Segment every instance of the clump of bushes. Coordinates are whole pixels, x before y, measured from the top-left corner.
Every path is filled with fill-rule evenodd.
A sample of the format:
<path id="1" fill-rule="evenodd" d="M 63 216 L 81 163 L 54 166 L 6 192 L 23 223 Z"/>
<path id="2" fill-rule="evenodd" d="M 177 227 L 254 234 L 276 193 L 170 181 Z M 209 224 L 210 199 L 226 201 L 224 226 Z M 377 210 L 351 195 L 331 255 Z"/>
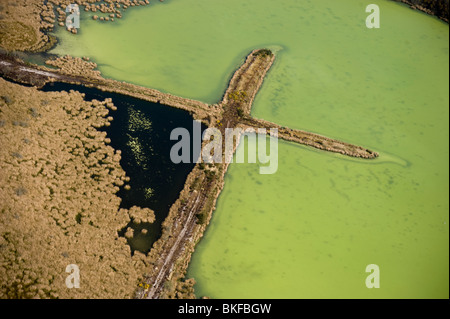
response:
<path id="1" fill-rule="evenodd" d="M 29 107 L 29 112 L 33 118 L 36 118 L 40 116 L 40 115 L 36 108 L 32 107 L 30 109 Z"/>
<path id="2" fill-rule="evenodd" d="M 11 123 L 15 126 L 19 126 L 25 128 L 29 127 L 28 126 L 28 123 L 24 121 L 14 121 Z"/>
<path id="3" fill-rule="evenodd" d="M 9 105 L 9 104 L 13 103 L 13 102 L 12 98 L 8 97 L 10 96 L 4 95 L 0 97 L 5 103 Z"/>
<path id="4" fill-rule="evenodd" d="M 205 171 L 205 175 L 207 180 L 210 181 L 211 181 L 215 178 L 216 174 L 215 171 L 211 170 L 207 170 L 209 171 Z"/>
<path id="5" fill-rule="evenodd" d="M 268 56 L 272 56 L 273 54 L 273 52 L 271 50 L 267 49 L 262 49 L 254 53 L 255 56 L 259 56 L 257 55 L 264 57 Z"/>
<path id="6" fill-rule="evenodd" d="M 25 188 L 21 187 L 20 187 L 16 189 L 15 192 L 16 195 L 19 196 L 25 195 L 27 192 Z"/>
<path id="7" fill-rule="evenodd" d="M 235 91 L 228 94 L 229 99 L 238 102 L 243 102 L 245 101 L 247 97 L 247 93 L 244 91 Z"/>
<path id="8" fill-rule="evenodd" d="M 207 218 L 207 214 L 203 209 L 203 211 L 197 214 L 196 213 L 197 220 L 197 224 L 200 224 L 201 225 L 206 223 Z"/>

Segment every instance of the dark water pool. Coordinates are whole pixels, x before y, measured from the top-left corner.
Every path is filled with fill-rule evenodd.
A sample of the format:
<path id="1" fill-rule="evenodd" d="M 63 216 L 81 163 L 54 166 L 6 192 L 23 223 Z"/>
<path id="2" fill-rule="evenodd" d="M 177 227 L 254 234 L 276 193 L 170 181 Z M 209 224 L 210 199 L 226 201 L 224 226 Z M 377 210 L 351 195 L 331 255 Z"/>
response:
<path id="1" fill-rule="evenodd" d="M 118 234 L 124 236 L 127 227 L 132 227 L 134 231 L 134 237 L 127 240 L 133 253 L 137 250 L 147 254 L 153 243 L 161 236 L 161 224 L 166 217 L 171 206 L 178 197 L 187 177 L 195 165 L 186 163 L 174 164 L 170 158 L 170 150 L 176 141 L 170 141 L 170 134 L 173 129 L 180 127 L 186 128 L 193 137 L 193 119 L 188 112 L 167 106 L 138 99 L 121 94 L 106 92 L 93 88 L 63 83 L 49 83 L 41 89 L 45 91 L 65 91 L 74 90 L 85 94 L 85 100 L 103 100 L 110 97 L 118 110 L 109 112 L 114 119 L 109 127 L 103 128 L 111 140 L 110 145 L 115 149 L 122 151 L 121 165 L 131 179 L 129 183 L 132 189 L 126 190 L 122 187 L 117 195 L 122 199 L 121 208 L 129 208 L 133 206 L 147 207 L 155 211 L 156 220 L 153 224 L 143 223 L 139 225 L 131 222 Z M 142 232 L 142 228 L 147 230 Z"/>

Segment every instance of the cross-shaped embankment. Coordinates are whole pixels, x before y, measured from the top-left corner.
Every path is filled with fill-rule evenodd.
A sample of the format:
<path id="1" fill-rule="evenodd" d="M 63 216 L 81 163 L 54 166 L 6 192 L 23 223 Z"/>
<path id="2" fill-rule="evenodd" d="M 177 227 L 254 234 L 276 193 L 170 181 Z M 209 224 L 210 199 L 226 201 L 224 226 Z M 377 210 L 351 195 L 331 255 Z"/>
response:
<path id="1" fill-rule="evenodd" d="M 259 129 L 267 129 L 276 128 L 278 138 L 349 156 L 370 159 L 376 158 L 379 154 L 362 147 L 312 133 L 288 128 L 260 119 L 256 119 L 251 116 L 251 106 L 266 74 L 275 60 L 275 55 L 268 49 L 259 49 L 251 52 L 232 78 L 221 102 L 213 105 L 160 92 L 156 90 L 97 76 L 84 75 L 80 72 L 73 74 L 39 66 L 35 66 L 0 55 L 0 75 L 20 82 L 39 86 L 51 81 L 60 81 L 94 86 L 100 89 L 123 94 L 189 111 L 196 120 L 200 120 L 210 128 L 215 127 L 223 134 L 226 128 Z M 139 298 L 158 298 L 181 297 L 185 288 L 183 281 L 194 248 L 202 236 L 215 208 L 215 204 L 224 184 L 224 179 L 229 163 L 225 161 L 221 163 L 197 163 L 189 175 L 177 201 L 173 204 L 162 226 L 162 235 L 154 244 L 146 259 L 148 270 L 144 278 L 145 285 L 140 285 L 135 296 Z M 236 149 L 238 143 L 233 143 L 233 153 Z"/>

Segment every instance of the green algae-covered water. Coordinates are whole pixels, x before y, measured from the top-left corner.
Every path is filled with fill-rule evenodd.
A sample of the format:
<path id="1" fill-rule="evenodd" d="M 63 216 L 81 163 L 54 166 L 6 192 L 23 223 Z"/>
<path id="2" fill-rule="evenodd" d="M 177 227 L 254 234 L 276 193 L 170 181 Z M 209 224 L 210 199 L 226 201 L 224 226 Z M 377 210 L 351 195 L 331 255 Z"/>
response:
<path id="1" fill-rule="evenodd" d="M 282 1 L 254 0 L 244 1 L 172 0 L 128 10 L 123 19 L 112 23 L 94 21 L 83 10 L 80 33 L 77 37 L 60 30 L 57 34 L 62 41 L 53 53 L 91 56 L 105 76 L 212 103 L 219 101 L 233 72 L 253 48 L 268 47 L 276 51 L 277 59 L 253 105 L 253 116 L 296 128 L 304 129 L 365 146 L 379 152 L 381 157 L 372 161 L 352 159 L 280 141 L 278 172 L 272 175 L 260 175 L 256 164 L 232 164 L 210 225 L 192 258 L 188 276 L 196 278 L 196 294 L 218 298 L 449 298 L 449 170 L 449 90 L 449 64 L 448 25 L 436 19 L 391 1 L 380 1 L 381 29 L 367 29 L 365 7 L 371 2 L 358 0 Z M 380 268 L 380 288 L 367 289 L 365 267 L 374 263 Z"/>

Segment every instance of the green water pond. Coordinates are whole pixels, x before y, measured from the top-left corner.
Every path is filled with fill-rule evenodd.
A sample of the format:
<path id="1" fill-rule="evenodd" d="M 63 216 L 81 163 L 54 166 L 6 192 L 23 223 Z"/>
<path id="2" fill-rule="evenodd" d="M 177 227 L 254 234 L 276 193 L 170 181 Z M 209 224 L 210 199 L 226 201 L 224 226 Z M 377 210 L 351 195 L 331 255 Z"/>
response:
<path id="1" fill-rule="evenodd" d="M 380 153 L 377 160 L 358 160 L 280 141 L 278 171 L 272 175 L 260 175 L 257 164 L 231 164 L 210 225 L 194 253 L 187 275 L 196 279 L 196 295 L 217 298 L 449 298 L 449 26 L 441 21 L 392 1 L 380 0 L 374 2 L 380 6 L 380 29 L 368 29 L 365 24 L 367 0 L 247 0 L 170 0 L 127 10 L 122 18 L 113 23 L 94 21 L 83 10 L 79 35 L 72 35 L 60 28 L 55 33 L 61 41 L 51 53 L 90 56 L 104 76 L 211 103 L 219 102 L 232 74 L 253 48 L 268 47 L 276 53 L 276 60 L 253 104 L 252 115 L 286 126 L 310 131 L 367 147 Z M 380 288 L 367 289 L 365 268 L 370 264 L 377 264 L 380 270 Z"/>

